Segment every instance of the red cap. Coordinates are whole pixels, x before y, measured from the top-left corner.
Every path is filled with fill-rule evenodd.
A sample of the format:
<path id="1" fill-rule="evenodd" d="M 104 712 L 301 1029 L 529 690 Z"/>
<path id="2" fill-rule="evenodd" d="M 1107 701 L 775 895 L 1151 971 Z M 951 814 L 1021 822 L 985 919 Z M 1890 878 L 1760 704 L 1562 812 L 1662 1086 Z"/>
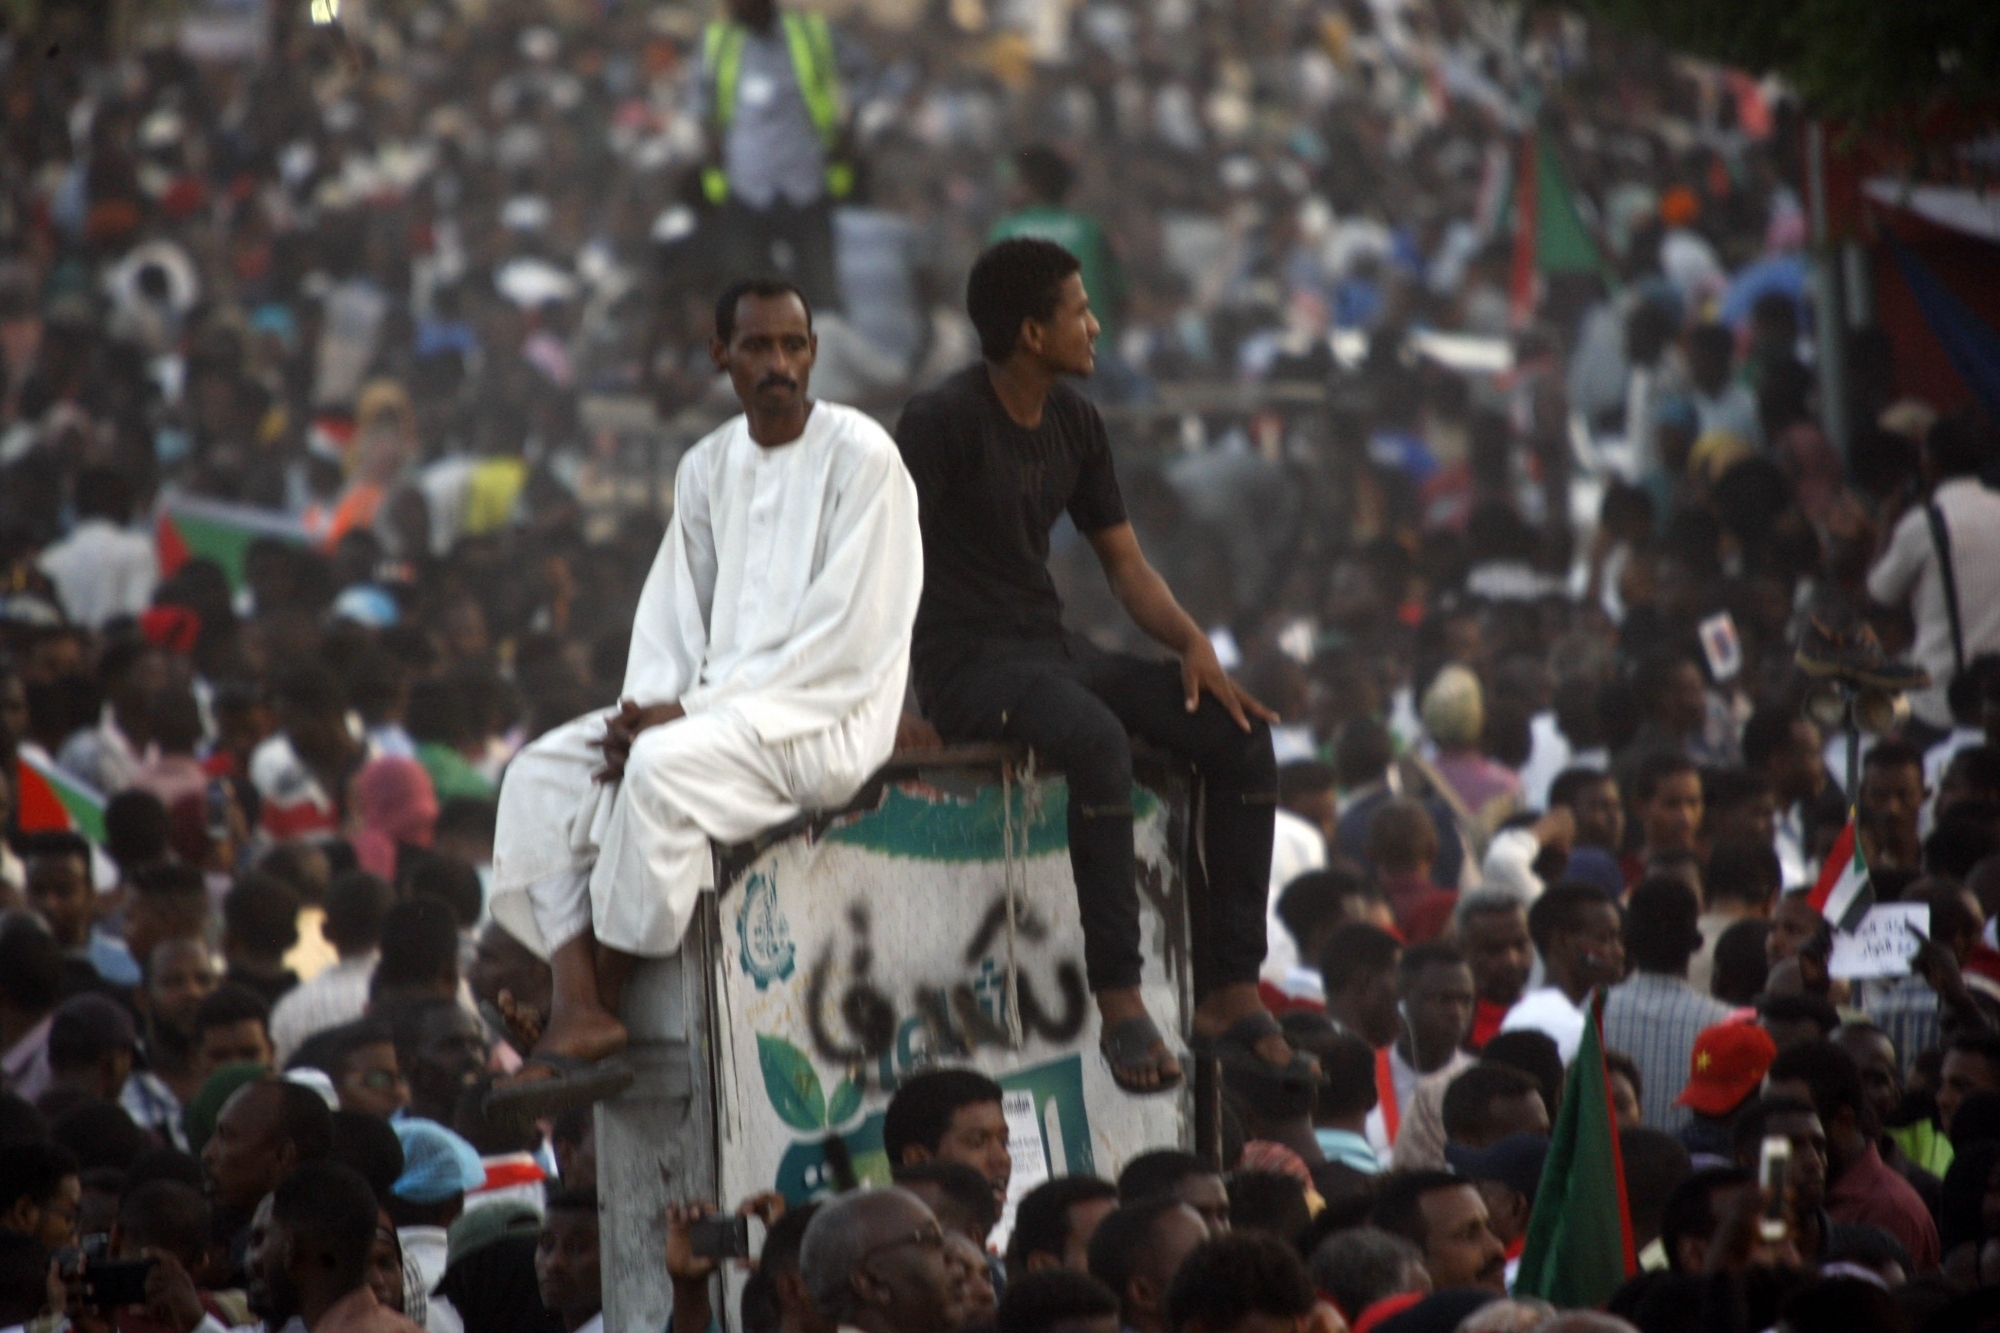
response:
<path id="1" fill-rule="evenodd" d="M 1728 1115 L 1756 1092 L 1776 1055 L 1775 1044 L 1762 1027 L 1752 1022 L 1731 1021 L 1712 1026 L 1699 1032 L 1693 1048 L 1689 1081 L 1675 1102 L 1702 1114 L 1717 1117 Z"/>

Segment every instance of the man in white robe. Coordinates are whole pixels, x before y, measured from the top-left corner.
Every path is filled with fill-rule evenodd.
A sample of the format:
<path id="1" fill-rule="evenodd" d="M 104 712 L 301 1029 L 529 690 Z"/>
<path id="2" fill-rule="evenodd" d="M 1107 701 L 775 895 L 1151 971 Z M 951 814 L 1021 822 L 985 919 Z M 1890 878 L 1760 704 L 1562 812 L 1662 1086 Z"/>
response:
<path id="1" fill-rule="evenodd" d="M 711 841 L 739 842 L 802 813 L 845 804 L 894 749 L 923 569 L 915 490 L 890 436 L 859 411 L 806 397 L 815 348 L 809 308 L 787 284 L 738 283 L 718 305 L 713 355 L 747 409 L 690 450 L 677 471 L 673 519 L 639 601 L 619 712 L 581 717 L 537 739 L 510 764 L 500 792 L 491 909 L 503 926 L 552 963 L 555 985 L 550 1020 L 522 1073 L 495 1091 L 488 1109 L 529 1116 L 615 1092 L 626 1031 L 613 1014 L 632 960 L 675 953 L 701 890 L 712 887 Z"/>

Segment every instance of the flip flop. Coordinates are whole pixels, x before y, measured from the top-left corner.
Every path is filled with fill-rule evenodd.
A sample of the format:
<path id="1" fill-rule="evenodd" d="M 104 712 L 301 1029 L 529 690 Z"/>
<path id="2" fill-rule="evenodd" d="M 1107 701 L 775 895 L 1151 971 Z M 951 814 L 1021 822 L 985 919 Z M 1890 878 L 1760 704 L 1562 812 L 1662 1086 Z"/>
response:
<path id="1" fill-rule="evenodd" d="M 1100 1042 L 1100 1050 L 1107 1060 L 1115 1084 L 1125 1093 L 1142 1096 L 1168 1092 L 1178 1088 L 1183 1081 L 1182 1074 L 1164 1075 L 1160 1067 L 1172 1052 L 1159 1053 L 1156 1048 L 1165 1046 L 1165 1039 L 1149 1015 L 1142 1014 L 1120 1021 L 1104 1032 Z M 1149 1085 L 1137 1081 L 1137 1074 L 1148 1069 L 1160 1076 L 1158 1081 Z"/>
<path id="2" fill-rule="evenodd" d="M 630 1065 L 616 1056 L 596 1061 L 550 1054 L 529 1055 L 520 1071 L 538 1068 L 548 1071 L 549 1077 L 498 1084 L 488 1091 L 482 1107 L 488 1118 L 523 1123 L 554 1116 L 571 1108 L 591 1105 L 619 1095 L 634 1082 L 635 1074 Z"/>
<path id="3" fill-rule="evenodd" d="M 1272 1015 L 1264 1010 L 1238 1020 L 1219 1035 L 1194 1034 L 1192 1044 L 1197 1056 L 1216 1059 L 1226 1070 L 1234 1070 L 1299 1086 L 1316 1086 L 1320 1077 L 1319 1065 L 1311 1056 L 1296 1049 L 1289 1064 L 1281 1066 L 1266 1060 L 1255 1051 L 1257 1042 L 1270 1035 L 1284 1036 L 1283 1029 Z"/>

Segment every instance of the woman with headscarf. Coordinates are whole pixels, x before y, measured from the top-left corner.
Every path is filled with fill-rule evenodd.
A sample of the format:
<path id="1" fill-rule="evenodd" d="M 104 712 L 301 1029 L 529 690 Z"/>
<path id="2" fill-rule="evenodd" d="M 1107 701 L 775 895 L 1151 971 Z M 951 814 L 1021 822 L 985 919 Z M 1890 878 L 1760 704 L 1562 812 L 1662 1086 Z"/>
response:
<path id="1" fill-rule="evenodd" d="M 355 775 L 349 809 L 357 827 L 348 835 L 360 868 L 396 884 L 400 848 L 429 849 L 440 808 L 430 776 L 421 763 L 409 758 L 385 757 L 370 761 Z"/>

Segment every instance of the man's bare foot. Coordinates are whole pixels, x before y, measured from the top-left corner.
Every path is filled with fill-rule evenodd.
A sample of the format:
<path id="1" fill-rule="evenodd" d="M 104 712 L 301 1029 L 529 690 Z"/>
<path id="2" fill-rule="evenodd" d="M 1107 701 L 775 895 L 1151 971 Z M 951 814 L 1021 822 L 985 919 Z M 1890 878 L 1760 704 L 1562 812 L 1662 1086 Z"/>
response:
<path id="1" fill-rule="evenodd" d="M 622 1052 L 629 1042 L 626 1027 L 607 1010 L 595 1007 L 565 1011 L 559 1006 L 533 1049 L 533 1055 L 553 1055 L 575 1060 L 597 1061 Z"/>
<path id="2" fill-rule="evenodd" d="M 1211 1039 L 1223 1037 L 1233 1026 L 1247 1018 L 1270 1017 L 1254 984 L 1235 984 L 1216 989 L 1198 1005 L 1191 1023 L 1196 1036 Z M 1275 1072 L 1284 1070 L 1292 1064 L 1296 1053 L 1273 1022 L 1271 1030 L 1258 1036 L 1250 1044 L 1251 1051 Z"/>
<path id="3" fill-rule="evenodd" d="M 1104 1038 L 1104 1053 L 1111 1060 L 1115 1079 L 1125 1090 L 1142 1093 L 1156 1091 L 1181 1083 L 1184 1074 L 1172 1050 L 1154 1027 L 1151 1041 L 1138 1051 L 1127 1050 L 1130 1043 L 1119 1035 L 1121 1028 L 1139 1022 L 1151 1026 L 1151 1020 L 1137 987 L 1101 990 L 1096 995 Z"/>

